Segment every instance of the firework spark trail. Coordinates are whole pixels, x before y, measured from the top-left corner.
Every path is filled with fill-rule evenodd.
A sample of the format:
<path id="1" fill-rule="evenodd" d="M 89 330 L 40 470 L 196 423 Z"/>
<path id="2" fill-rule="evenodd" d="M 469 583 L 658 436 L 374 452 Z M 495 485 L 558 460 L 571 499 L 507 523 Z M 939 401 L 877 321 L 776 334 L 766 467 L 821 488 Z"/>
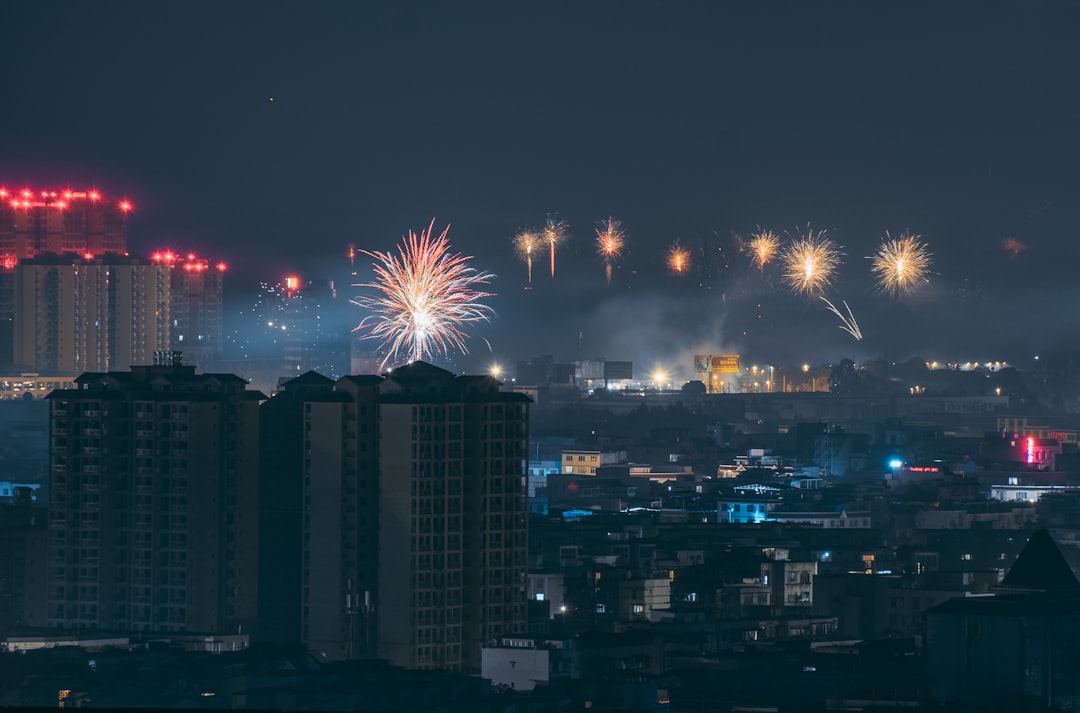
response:
<path id="1" fill-rule="evenodd" d="M 488 320 L 493 310 L 480 301 L 493 294 L 476 289 L 493 281 L 494 274 L 478 271 L 468 265 L 472 257 L 450 252 L 447 236 L 449 225 L 438 236 L 433 235 L 434 219 L 427 229 L 418 235 L 411 230 L 403 239 L 396 254 L 377 251 L 360 251 L 374 259 L 375 281 L 358 286 L 372 288 L 377 294 L 357 298 L 352 302 L 373 312 L 353 330 L 368 330 L 367 338 L 381 339 L 388 353 L 381 366 L 407 351 L 409 361 L 417 361 L 427 355 L 448 353 L 452 348 L 467 353 L 464 341 L 467 336 L 464 329 L 467 325 Z"/>
<path id="2" fill-rule="evenodd" d="M 858 341 L 862 340 L 863 336 L 851 310 L 846 301 L 841 300 L 848 315 L 843 315 L 833 303 L 823 296 L 819 297 L 827 305 L 828 309 L 840 319 L 841 324 L 837 327 L 848 333 Z"/>
<path id="3" fill-rule="evenodd" d="M 514 239 L 514 244 L 519 256 L 527 262 L 528 284 L 532 284 L 532 257 L 533 253 L 539 246 L 540 237 L 536 231 L 531 229 L 526 229 L 519 232 Z"/>
<path id="4" fill-rule="evenodd" d="M 925 244 L 920 241 L 918 235 L 913 235 L 905 232 L 899 239 L 893 239 L 887 231 L 877 254 L 872 257 L 872 270 L 878 281 L 878 290 L 896 297 L 907 293 L 930 282 L 928 277 L 931 255 Z"/>
<path id="5" fill-rule="evenodd" d="M 841 250 L 828 238 L 825 230 L 815 232 L 808 228 L 806 234 L 794 240 L 785 250 L 782 256 L 784 267 L 784 279 L 796 294 L 811 294 L 820 293 L 831 284 L 835 272 L 841 261 Z"/>
<path id="6" fill-rule="evenodd" d="M 549 215 L 542 232 L 542 239 L 549 244 L 550 252 L 550 264 L 551 276 L 554 277 L 555 273 L 555 262 L 556 248 L 565 241 L 569 227 L 567 222 L 559 219 L 557 216 Z"/>
<path id="7" fill-rule="evenodd" d="M 608 285 L 611 281 L 613 266 L 621 254 L 624 245 L 625 235 L 620 221 L 611 217 L 601 221 L 596 229 L 597 237 L 597 252 L 603 260 Z"/>
<path id="8" fill-rule="evenodd" d="M 770 231 L 764 230 L 760 230 L 744 245 L 744 250 L 750 254 L 753 262 L 759 269 L 759 271 L 763 271 L 765 266 L 775 257 L 779 249 L 780 241 L 779 237 Z"/>
<path id="9" fill-rule="evenodd" d="M 689 250 L 681 246 L 678 240 L 672 243 L 667 253 L 666 262 L 670 270 L 677 274 L 683 274 L 691 266 L 691 256 Z"/>

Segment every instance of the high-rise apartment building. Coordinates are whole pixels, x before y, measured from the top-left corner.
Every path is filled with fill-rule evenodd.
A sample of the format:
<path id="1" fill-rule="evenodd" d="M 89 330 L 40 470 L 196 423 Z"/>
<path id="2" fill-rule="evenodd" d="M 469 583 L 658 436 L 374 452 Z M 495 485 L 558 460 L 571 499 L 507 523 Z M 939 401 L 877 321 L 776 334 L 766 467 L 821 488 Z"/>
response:
<path id="1" fill-rule="evenodd" d="M 351 328 L 355 325 L 345 320 L 350 307 L 345 300 L 339 299 L 332 280 L 313 280 L 307 282 L 298 289 L 288 292 L 284 304 L 283 319 L 287 329 L 283 334 L 285 373 L 296 375 L 309 371 L 315 371 L 335 379 L 349 373 L 351 354 Z"/>
<path id="2" fill-rule="evenodd" d="M 42 253 L 74 253 L 85 256 L 99 256 L 106 253 L 127 254 L 126 219 L 133 206 L 127 199 L 110 198 L 95 189 L 75 191 L 70 190 L 11 189 L 0 185 L 0 364 L 10 364 L 12 356 L 12 336 L 14 269 L 19 261 L 32 258 Z"/>
<path id="3" fill-rule="evenodd" d="M 14 269 L 14 362 L 19 369 L 44 374 L 75 374 L 85 371 L 105 371 L 151 362 L 154 352 L 170 349 L 170 272 L 168 267 L 132 257 L 112 254 L 89 258 L 70 253 L 62 255 L 45 253 L 20 262 Z"/>
<path id="4" fill-rule="evenodd" d="M 258 491 L 258 406 L 263 394 L 248 390 L 244 381 L 234 375 L 195 373 L 195 367 L 182 365 L 177 354 L 158 354 L 158 365 L 133 367 L 129 372 L 83 373 L 74 388 L 50 393 L 50 457 L 52 498 L 49 512 L 47 626 L 58 628 L 136 631 L 221 633 L 251 630 L 256 618 Z"/>
<path id="5" fill-rule="evenodd" d="M 419 361 L 382 376 L 349 376 L 335 382 L 311 372 L 292 380 L 262 406 L 261 531 L 268 534 L 260 544 L 260 630 L 267 635 L 279 634 L 290 621 L 298 622 L 300 639 L 330 659 L 373 654 L 405 667 L 479 671 L 481 646 L 502 637 L 526 632 L 526 471 L 529 399 L 522 395 L 500 391 L 498 382 L 487 376 L 460 376 Z"/>
<path id="6" fill-rule="evenodd" d="M 212 263 L 207 259 L 191 253 L 182 255 L 169 250 L 152 252 L 150 260 L 153 264 L 168 266 L 170 275 L 169 325 L 171 349 L 183 352 L 188 363 L 204 368 L 217 363 L 221 356 L 223 333 L 222 302 L 223 296 L 223 278 L 228 266 L 223 262 Z"/>
<path id="7" fill-rule="evenodd" d="M 379 377 L 348 377 L 337 382 L 311 371 L 284 383 L 279 391 L 261 407 L 260 546 L 260 637 L 282 643 L 301 641 L 330 660 L 372 655 L 374 651 L 372 608 L 376 580 L 377 470 L 374 436 L 376 430 Z"/>
<path id="8" fill-rule="evenodd" d="M 95 255 L 126 252 L 126 218 L 133 208 L 128 199 L 110 199 L 97 190 L 73 191 L 69 189 L 61 190 L 10 189 L 0 186 L 0 265 L 9 270 L 20 260 L 31 258 L 43 252 L 59 253 L 70 252 Z"/>
<path id="9" fill-rule="evenodd" d="M 528 397 L 499 390 L 499 382 L 488 376 L 458 376 L 419 361 L 391 372 L 381 387 L 379 410 L 379 531 L 378 638 L 380 655 L 400 665 L 480 671 L 481 646 L 504 637 L 526 633 L 526 586 Z"/>

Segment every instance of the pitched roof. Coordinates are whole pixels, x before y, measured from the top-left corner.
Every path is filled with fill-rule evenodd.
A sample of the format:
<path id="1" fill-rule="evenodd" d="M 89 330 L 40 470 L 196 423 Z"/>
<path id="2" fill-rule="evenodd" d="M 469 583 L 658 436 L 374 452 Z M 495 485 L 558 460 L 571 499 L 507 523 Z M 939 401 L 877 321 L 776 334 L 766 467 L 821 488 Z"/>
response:
<path id="1" fill-rule="evenodd" d="M 1080 595 L 1080 544 L 1056 538 L 1047 530 L 1041 528 L 1033 533 L 1022 551 L 1002 582 L 1003 587 L 1011 589 L 1022 589 L 1036 591 L 1075 592 Z"/>
<path id="2" fill-rule="evenodd" d="M 290 386 L 312 386 L 331 387 L 335 381 L 312 370 L 310 370 L 298 376 L 284 381 L 281 386 L 287 388 Z"/>

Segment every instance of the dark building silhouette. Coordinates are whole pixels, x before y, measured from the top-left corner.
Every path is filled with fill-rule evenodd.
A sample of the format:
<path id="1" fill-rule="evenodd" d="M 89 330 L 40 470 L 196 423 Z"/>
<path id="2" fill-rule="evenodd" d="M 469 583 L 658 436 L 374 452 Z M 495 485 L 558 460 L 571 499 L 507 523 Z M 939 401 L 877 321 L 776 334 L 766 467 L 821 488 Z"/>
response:
<path id="1" fill-rule="evenodd" d="M 526 628 L 526 516 L 525 461 L 527 453 L 529 399 L 519 394 L 501 392 L 497 381 L 487 376 L 460 376 L 419 361 L 381 376 L 347 376 L 335 382 L 311 372 L 287 382 L 262 408 L 262 555 L 260 571 L 260 631 L 284 641 L 298 628 L 301 640 L 330 659 L 370 654 L 410 668 L 444 668 L 479 672 L 481 646 L 500 637 L 523 634 Z"/>
<path id="2" fill-rule="evenodd" d="M 264 395 L 247 389 L 243 379 L 226 374 L 197 374 L 171 353 L 159 356 L 159 365 L 133 367 L 129 372 L 85 373 L 76 379 L 76 387 L 50 393 L 51 491 L 47 625 L 54 628 L 216 633 L 250 629 L 256 618 L 258 404 Z"/>
<path id="3" fill-rule="evenodd" d="M 33 506 L 31 488 L 23 486 L 14 488 L 14 494 L 10 503 L 0 502 L 0 636 L 6 635 L 14 628 L 44 624 L 44 618 L 46 542 L 46 510 Z"/>
<path id="4" fill-rule="evenodd" d="M 1047 530 L 1036 530 L 1003 581 L 998 597 L 952 599 L 926 612 L 926 658 L 929 696 L 942 703 L 1031 705 L 1044 709 L 1075 710 L 1080 706 L 1080 542 L 1053 537 Z"/>
<path id="5" fill-rule="evenodd" d="M 153 264 L 167 266 L 169 271 L 169 336 L 171 349 L 183 352 L 188 362 L 204 368 L 215 363 L 221 357 L 223 342 L 223 320 L 222 313 L 223 281 L 227 267 L 224 262 L 213 263 L 190 252 L 185 256 L 166 250 L 153 252 L 149 258 Z"/>
<path id="6" fill-rule="evenodd" d="M 376 446 L 378 377 L 348 377 L 337 382 L 311 371 L 288 381 L 261 408 L 260 546 L 259 599 L 260 638 L 283 643 L 301 641 L 331 660 L 372 654 L 374 624 L 371 615 L 376 580 L 377 476 Z"/>

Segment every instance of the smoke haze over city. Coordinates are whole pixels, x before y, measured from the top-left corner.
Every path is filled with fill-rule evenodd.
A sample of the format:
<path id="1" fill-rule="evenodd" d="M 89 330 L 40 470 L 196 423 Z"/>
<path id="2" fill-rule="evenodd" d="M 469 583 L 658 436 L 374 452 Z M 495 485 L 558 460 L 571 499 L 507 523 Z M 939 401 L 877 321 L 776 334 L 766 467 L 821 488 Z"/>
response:
<path id="1" fill-rule="evenodd" d="M 345 246 L 390 251 L 407 231 L 449 224 L 451 247 L 494 275 L 491 323 L 470 329 L 470 357 L 450 360 L 456 368 L 553 352 L 563 358 L 606 357 L 646 364 L 718 347 L 774 362 L 887 355 L 1020 360 L 1063 343 L 1074 326 L 1075 215 L 1078 100 L 1069 88 L 1077 60 L 1074 8 L 960 4 L 869 8 L 858 4 L 652 5 L 641 3 L 558 3 L 512 10 L 499 4 L 391 6 L 106 3 L 103 7 L 21 5 L 5 9 L 0 42 L 13 72 L 6 82 L 14 111 L 4 112 L 1 166 L 5 183 L 98 185 L 135 202 L 128 229 L 131 248 L 145 252 L 170 245 L 229 261 L 227 316 L 253 300 L 256 286 L 294 272 L 308 279 L 335 279 L 342 297 L 353 297 Z M 773 264 L 760 273 L 737 247 L 760 226 L 783 236 L 810 227 L 827 230 L 844 254 L 828 298 L 848 301 L 867 338 L 857 344 L 816 298 L 791 295 Z M 933 255 L 928 287 L 901 298 L 884 297 L 874 287 L 869 261 L 884 234 L 919 233 Z M 539 254 L 531 291 L 511 241 L 518 229 L 541 225 L 550 212 L 568 221 L 570 238 L 559 249 L 554 279 Z M 609 215 L 622 220 L 627 242 L 608 285 L 594 246 L 596 221 Z M 664 252 L 675 239 L 691 250 L 694 265 L 677 276 L 663 268 Z M 359 256 L 356 282 L 370 281 L 370 258 Z"/>

